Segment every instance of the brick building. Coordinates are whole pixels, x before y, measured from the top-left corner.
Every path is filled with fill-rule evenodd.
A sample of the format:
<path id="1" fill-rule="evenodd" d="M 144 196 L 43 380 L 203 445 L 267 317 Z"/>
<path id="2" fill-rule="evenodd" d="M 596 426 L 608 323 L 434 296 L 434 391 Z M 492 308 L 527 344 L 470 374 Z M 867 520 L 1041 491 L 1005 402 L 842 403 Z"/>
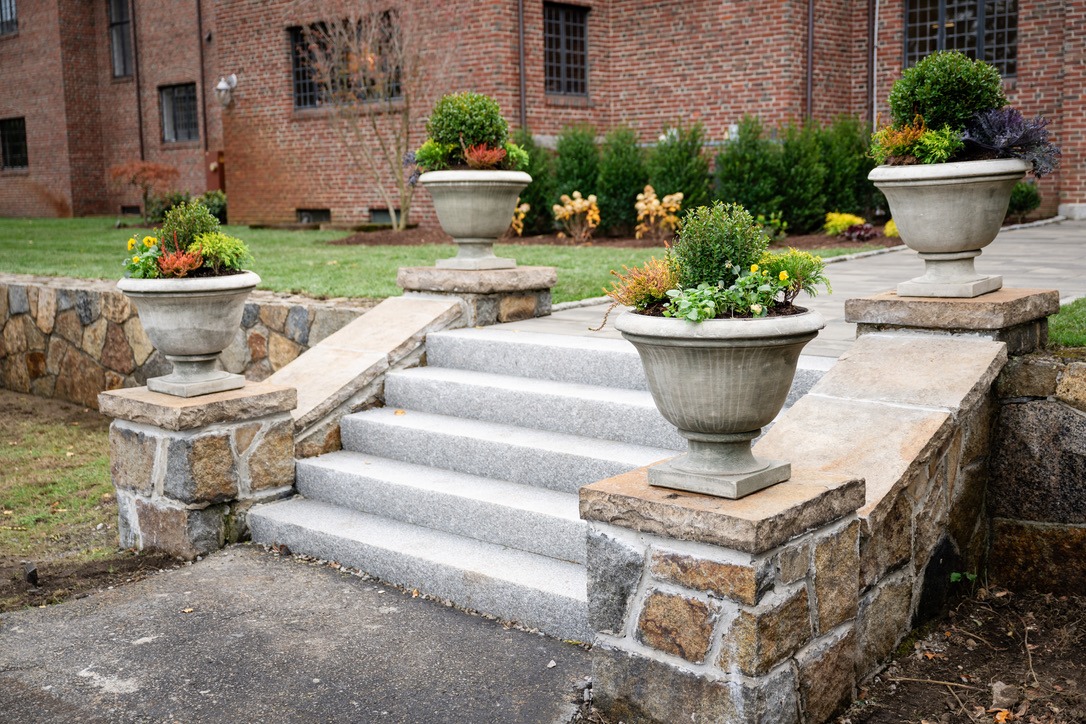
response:
<path id="1" fill-rule="evenodd" d="M 590 123 L 602 131 L 624 122 L 649 141 L 677 119 L 703 121 L 711 141 L 722 141 L 743 114 L 756 114 L 769 124 L 811 116 L 824 121 L 842 113 L 887 117 L 886 93 L 905 65 L 938 48 L 959 48 L 991 60 L 1003 71 L 1010 100 L 1027 114 L 1044 114 L 1064 152 L 1060 172 L 1042 184 L 1046 210 L 1086 215 L 1086 0 L 991 1 L 939 0 L 695 0 L 646 3 L 627 0 L 577 0 L 573 4 L 518 0 L 475 2 L 412 3 L 422 18 L 415 41 L 428 55 L 432 75 L 415 107 L 424 109 L 442 92 L 470 89 L 496 96 L 513 126 L 525 125 L 539 137 L 555 136 L 567 123 Z M 185 189 L 198 192 L 226 181 L 232 222 L 295 222 L 302 214 L 344 223 L 382 218 L 388 205 L 377 189 L 391 179 L 369 177 L 356 168 L 299 62 L 299 28 L 335 18 L 334 0 L 89 0 L 0 0 L 0 137 L 6 152 L 0 177 L 0 215 L 56 215 L 115 212 L 136 198 L 105 186 L 104 171 L 112 164 L 142 158 L 178 165 Z M 212 88 L 222 74 L 237 74 L 232 102 L 223 109 Z M 434 217 L 423 192 L 417 194 L 412 218 L 426 223 Z M 117 47 L 130 39 L 131 70 L 118 74 Z M 16 15 L 17 29 L 3 33 L 7 7 Z M 374 107 L 381 123 L 393 123 L 395 114 Z M 416 142 L 423 138 L 421 117 L 411 130 Z"/>

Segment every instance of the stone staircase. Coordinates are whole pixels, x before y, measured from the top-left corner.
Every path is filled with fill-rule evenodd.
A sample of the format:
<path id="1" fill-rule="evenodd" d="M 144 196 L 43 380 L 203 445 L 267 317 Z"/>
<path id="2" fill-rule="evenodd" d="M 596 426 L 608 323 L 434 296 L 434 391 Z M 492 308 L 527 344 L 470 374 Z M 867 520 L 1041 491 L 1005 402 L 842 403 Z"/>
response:
<path id="1" fill-rule="evenodd" d="M 578 487 L 675 455 L 686 443 L 659 415 L 647 390 L 637 352 L 624 340 L 488 328 L 433 332 L 427 338 L 427 366 L 388 373 L 385 383 L 385 407 L 346 416 L 341 423 L 343 451 L 297 461 L 297 498 L 254 508 L 248 516 L 254 542 L 286 544 L 291 550 L 357 567 L 382 579 L 568 639 L 588 640 L 585 567 L 585 524 L 578 518 Z M 822 372 L 797 374 L 797 392 L 808 389 Z"/>

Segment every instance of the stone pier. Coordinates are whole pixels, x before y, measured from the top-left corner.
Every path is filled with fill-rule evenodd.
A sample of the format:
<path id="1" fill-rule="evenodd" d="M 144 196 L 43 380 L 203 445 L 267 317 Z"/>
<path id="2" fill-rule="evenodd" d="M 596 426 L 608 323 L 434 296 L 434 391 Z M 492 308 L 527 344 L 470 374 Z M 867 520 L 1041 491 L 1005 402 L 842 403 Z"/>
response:
<path id="1" fill-rule="evenodd" d="M 294 422 L 290 413 L 298 403 L 295 389 L 263 383 L 250 383 L 242 389 L 190 398 L 181 398 L 149 391 L 146 387 L 109 391 L 99 395 L 99 410 L 114 419 L 109 429 L 111 473 L 117 496 L 121 545 L 191 559 L 246 537 L 246 513 L 253 504 L 290 495 L 294 482 Z"/>

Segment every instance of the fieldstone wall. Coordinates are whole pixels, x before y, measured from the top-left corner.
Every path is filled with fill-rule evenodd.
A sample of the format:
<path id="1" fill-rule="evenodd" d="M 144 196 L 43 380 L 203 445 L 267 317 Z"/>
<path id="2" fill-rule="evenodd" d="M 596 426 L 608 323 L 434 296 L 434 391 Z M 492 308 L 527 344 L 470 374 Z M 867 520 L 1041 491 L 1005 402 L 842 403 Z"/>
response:
<path id="1" fill-rule="evenodd" d="M 143 385 L 148 378 L 168 374 L 171 366 L 152 346 L 142 328 L 135 308 L 112 282 L 0 274 L 0 380 L 6 389 L 66 400 L 94 408 L 101 391 Z M 321 340 L 343 327 L 375 304 L 372 300 L 337 299 L 317 300 L 300 296 L 257 291 L 249 297 L 241 329 L 222 357 L 223 367 L 255 381 L 263 380 Z"/>
<path id="2" fill-rule="evenodd" d="M 993 440 L 989 508 L 992 521 L 991 550 L 988 572 L 991 581 L 1012 589 L 1029 589 L 1066 594 L 1086 595 L 1086 362 L 1054 353 L 1038 353 L 1012 360 L 997 382 L 998 418 Z"/>
<path id="3" fill-rule="evenodd" d="M 120 544 L 125 547 L 158 551 L 190 560 L 247 537 L 246 513 L 253 504 L 292 495 L 295 476 L 293 410 L 298 400 L 294 389 L 259 383 L 237 390 L 191 398 L 172 397 L 139 388 L 104 392 L 99 400 L 102 412 L 115 418 L 109 431 L 111 472 L 118 505 Z"/>

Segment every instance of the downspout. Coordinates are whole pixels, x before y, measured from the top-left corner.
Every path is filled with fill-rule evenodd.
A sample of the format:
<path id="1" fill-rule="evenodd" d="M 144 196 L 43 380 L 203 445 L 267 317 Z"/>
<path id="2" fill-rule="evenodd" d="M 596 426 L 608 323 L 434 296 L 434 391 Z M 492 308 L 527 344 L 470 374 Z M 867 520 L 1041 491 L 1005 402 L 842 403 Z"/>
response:
<path id="1" fill-rule="evenodd" d="M 814 20 L 815 0 L 808 0 L 807 27 L 806 92 L 806 117 L 809 121 L 813 114 L 813 90 L 814 34 L 815 24 Z"/>
<path id="2" fill-rule="evenodd" d="M 869 112 L 869 127 L 873 132 L 875 124 L 874 109 L 875 95 L 874 91 L 875 75 L 875 41 L 876 33 L 875 29 L 877 0 L 868 0 L 868 10 L 867 14 L 868 24 L 868 45 L 867 82 L 867 104 Z"/>
<path id="3" fill-rule="evenodd" d="M 878 0 L 871 0 L 874 8 L 871 36 L 871 63 L 872 67 L 871 72 L 872 80 L 870 86 L 871 110 L 871 119 L 872 131 L 877 124 L 877 95 L 876 84 L 878 79 L 877 74 L 878 50 L 878 38 L 879 6 Z"/>
<path id="4" fill-rule="evenodd" d="M 139 157 L 141 161 L 145 160 L 145 147 L 143 123 L 143 112 L 141 96 L 141 89 L 138 35 L 137 29 L 135 0 L 130 1 L 130 9 L 133 55 L 133 69 L 136 95 L 138 136 L 139 140 Z"/>
<path id="5" fill-rule="evenodd" d="M 205 166 L 206 164 L 206 154 L 209 148 L 208 141 L 207 109 L 206 104 L 206 86 L 205 63 L 203 46 L 202 13 L 201 0 L 196 0 L 197 32 L 197 39 L 199 51 L 200 93 L 200 98 L 203 127 L 203 148 L 205 152 Z"/>
<path id="6" fill-rule="evenodd" d="M 524 0 L 518 0 L 518 57 L 519 79 L 519 123 L 521 129 L 527 130 L 526 86 L 525 69 L 525 30 L 524 7 Z"/>

